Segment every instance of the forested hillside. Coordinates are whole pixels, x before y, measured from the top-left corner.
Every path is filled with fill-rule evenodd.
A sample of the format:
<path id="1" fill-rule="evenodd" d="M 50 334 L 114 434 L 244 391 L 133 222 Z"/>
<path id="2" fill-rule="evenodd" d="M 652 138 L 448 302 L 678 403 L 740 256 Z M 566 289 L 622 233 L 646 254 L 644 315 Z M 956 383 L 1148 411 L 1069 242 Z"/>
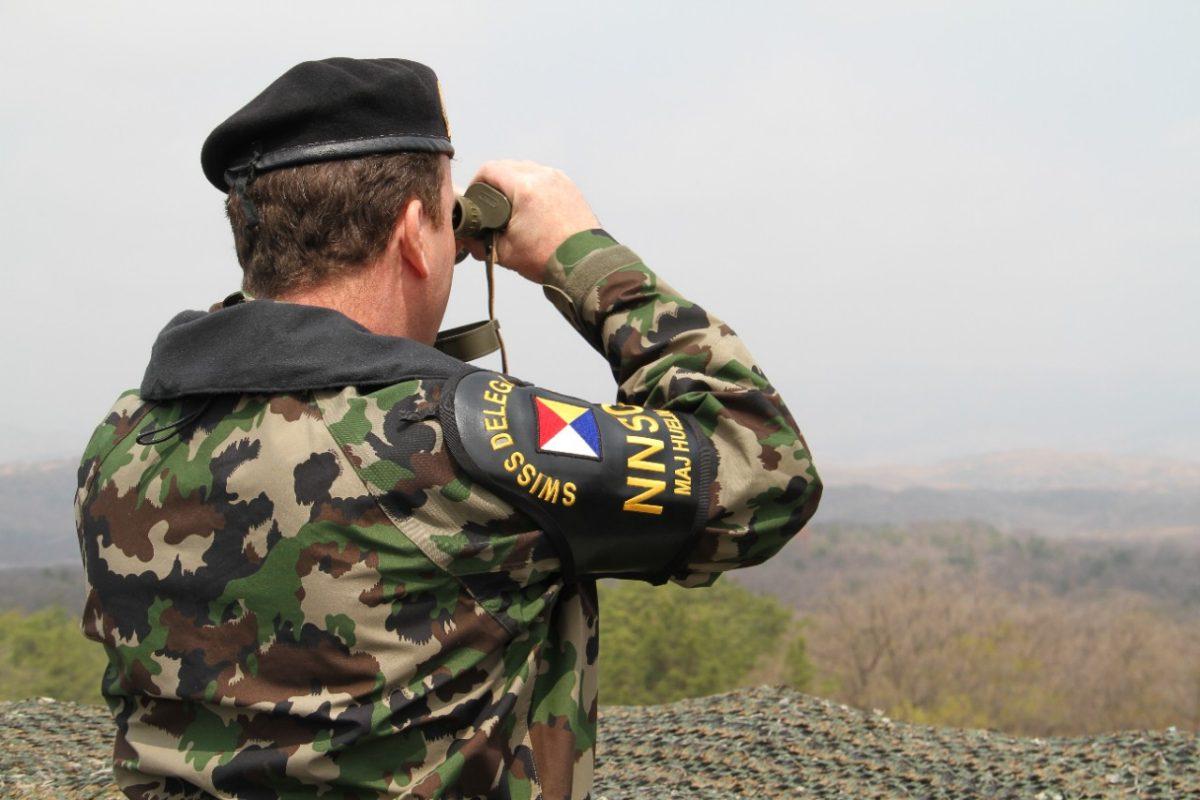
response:
<path id="1" fill-rule="evenodd" d="M 1119 729 L 1175 726 L 1200 729 L 1200 492 L 1190 487 L 1191 472 L 1174 464 L 1140 463 L 1129 475 L 1101 469 L 1103 478 L 1122 486 L 1069 486 L 1070 476 L 1054 461 L 1056 472 L 1033 472 L 1053 489 L 1031 490 L 1028 471 L 1003 475 L 1013 465 L 995 460 L 942 471 L 937 489 L 906 485 L 902 475 L 889 488 L 832 484 L 815 521 L 774 560 L 724 577 L 713 589 L 694 590 L 607 581 L 602 588 L 601 702 L 655 703 L 764 683 L 784 684 L 903 720 L 991 728 L 1032 735 L 1083 734 Z M 33 692 L 92 702 L 98 700 L 100 649 L 77 634 L 83 587 L 70 506 L 75 477 L 72 464 L 0 469 L 0 563 L 19 565 L 0 571 L 0 700 Z M 1007 488 L 979 488 L 980 481 Z"/>
<path id="2" fill-rule="evenodd" d="M 1190 534 L 1051 538 L 1035 533 L 1004 533 L 988 523 L 970 520 L 887 524 L 815 523 L 771 561 L 736 574 L 736 578 L 750 588 L 773 595 L 805 612 L 836 596 L 879 585 L 901 576 L 936 576 L 1029 597 L 1056 597 L 1075 602 L 1127 593 L 1136 594 L 1175 616 L 1200 615 L 1200 536 Z"/>
<path id="3" fill-rule="evenodd" d="M 1131 728 L 1200 727 L 1200 544 L 1195 537 L 1049 540 L 1039 536 L 1006 534 L 977 522 L 883 526 L 817 525 L 774 560 L 732 578 L 790 604 L 803 620 L 814 693 L 909 721 L 991 728 L 1033 735 L 1070 735 Z"/>

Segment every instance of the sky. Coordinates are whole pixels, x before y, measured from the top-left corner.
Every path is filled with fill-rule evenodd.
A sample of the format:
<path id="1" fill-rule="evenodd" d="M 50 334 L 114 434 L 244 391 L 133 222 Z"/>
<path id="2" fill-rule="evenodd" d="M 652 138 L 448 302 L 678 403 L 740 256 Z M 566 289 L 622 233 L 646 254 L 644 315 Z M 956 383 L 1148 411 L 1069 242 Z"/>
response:
<path id="1" fill-rule="evenodd" d="M 488 158 L 528 158 L 562 168 L 579 184 L 606 228 L 680 291 L 737 329 L 792 409 L 819 464 L 920 463 L 987 452 L 1030 448 L 1200 458 L 1200 5 L 1194 2 L 634 3 L 19 2 L 0 0 L 0 235 L 5 303 L 0 318 L 0 462 L 76 457 L 118 392 L 138 384 L 155 334 L 179 309 L 208 307 L 241 281 L 220 196 L 202 177 L 198 155 L 207 132 L 296 62 L 329 56 L 404 57 L 426 62 L 440 74 L 456 146 L 455 181 L 463 186 Z M 535 286 L 503 273 L 497 299 L 514 375 L 569 394 L 606 402 L 615 391 L 606 364 L 559 317 Z M 458 267 L 447 327 L 484 316 L 483 270 L 469 261 Z"/>

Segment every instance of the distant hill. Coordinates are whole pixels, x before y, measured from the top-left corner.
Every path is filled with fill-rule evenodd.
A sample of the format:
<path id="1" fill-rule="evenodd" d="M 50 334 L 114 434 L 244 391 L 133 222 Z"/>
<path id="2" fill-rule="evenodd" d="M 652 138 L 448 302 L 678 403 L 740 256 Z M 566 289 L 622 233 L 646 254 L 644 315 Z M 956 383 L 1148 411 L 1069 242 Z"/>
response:
<path id="1" fill-rule="evenodd" d="M 1006 532 L 1029 531 L 1052 537 L 1087 536 L 1114 537 L 1148 537 L 1197 535 L 1200 531 L 1200 490 L 1122 491 L 1099 489 L 1012 490 L 907 488 L 893 490 L 867 485 L 844 485 L 830 480 L 815 520 L 822 523 L 894 524 L 970 520 L 988 523 Z"/>
<path id="2" fill-rule="evenodd" d="M 804 611 L 819 607 L 828 597 L 865 587 L 879 586 L 899 575 L 924 575 L 958 579 L 979 589 L 989 585 L 1009 592 L 1042 592 L 1080 602 L 1093 597 L 1135 594 L 1152 600 L 1156 606 L 1200 622 L 1200 537 L 1049 537 L 1037 534 L 1006 533 L 983 522 L 934 522 L 878 524 L 815 522 L 773 558 L 760 565 L 733 573 L 731 578 L 756 591 L 766 593 Z"/>
<path id="3" fill-rule="evenodd" d="M 1130 537 L 1200 535 L 1200 463 L 1166 458 L 1025 450 L 981 455 L 922 466 L 884 466 L 840 469 L 836 464 L 819 466 L 828 487 L 816 520 L 825 523 L 892 524 L 965 520 L 981 521 L 1007 532 L 1027 531 L 1049 536 L 1107 536 Z"/>
<path id="4" fill-rule="evenodd" d="M 823 478 L 836 485 L 867 485 L 882 489 L 899 490 L 920 487 L 929 489 L 1034 492 L 1069 490 L 1117 491 L 1124 493 L 1200 492 L 1200 463 L 1176 459 L 1103 453 L 1067 453 L 1045 450 L 1017 450 L 955 459 L 924 466 L 900 465 L 849 468 L 821 465 Z"/>
<path id="5" fill-rule="evenodd" d="M 80 562 L 73 513 L 77 462 L 63 460 L 41 463 L 0 465 L 0 567 L 30 567 Z"/>
<path id="6" fill-rule="evenodd" d="M 1034 531 L 1047 536 L 1100 535 L 1139 536 L 1200 534 L 1200 463 L 1166 459 L 1021 451 L 951 461 L 933 466 L 854 469 L 820 466 L 828 489 L 816 519 L 822 523 L 896 524 L 913 522 L 977 520 L 1007 531 Z M 77 564 L 79 558 L 72 507 L 76 478 L 76 461 L 0 465 L 0 568 Z"/>
<path id="7" fill-rule="evenodd" d="M 84 578 L 81 564 L 77 558 L 73 563 L 54 566 L 26 567 L 12 567 L 0 569 L 0 613 L 14 609 L 31 612 L 52 606 L 60 607 L 71 613 L 81 613 L 86 599 Z"/>

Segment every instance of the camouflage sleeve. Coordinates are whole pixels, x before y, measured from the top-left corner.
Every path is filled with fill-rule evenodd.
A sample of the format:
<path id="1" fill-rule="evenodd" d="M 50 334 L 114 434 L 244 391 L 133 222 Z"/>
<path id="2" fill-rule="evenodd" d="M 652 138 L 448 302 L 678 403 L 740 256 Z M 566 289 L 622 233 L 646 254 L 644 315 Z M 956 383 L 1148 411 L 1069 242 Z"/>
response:
<path id="1" fill-rule="evenodd" d="M 675 292 L 633 253 L 600 229 L 576 234 L 561 245 L 549 263 L 544 287 L 547 297 L 571 323 L 608 361 L 619 385 L 617 401 L 689 416 L 710 440 L 717 455 L 717 467 L 706 516 L 682 566 L 671 578 L 686 586 L 710 585 L 721 571 L 760 563 L 774 554 L 814 515 L 822 488 L 806 444 L 792 416 L 739 337 L 719 319 Z"/>

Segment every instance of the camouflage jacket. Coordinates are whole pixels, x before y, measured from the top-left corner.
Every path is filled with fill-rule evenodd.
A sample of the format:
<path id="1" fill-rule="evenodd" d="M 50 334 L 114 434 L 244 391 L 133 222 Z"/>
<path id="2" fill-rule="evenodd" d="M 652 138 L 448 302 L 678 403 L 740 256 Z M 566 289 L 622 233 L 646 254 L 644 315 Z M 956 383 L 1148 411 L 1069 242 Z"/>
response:
<path id="1" fill-rule="evenodd" d="M 549 264 L 545 293 L 608 362 L 619 385 L 616 405 L 595 405 L 535 389 L 494 373 L 482 373 L 411 341 L 373 335 L 331 310 L 260 301 L 179 316 L 160 336 L 142 390 L 122 395 L 89 441 L 80 469 L 75 513 L 89 590 L 82 628 L 110 657 L 102 688 L 115 720 L 114 773 L 130 798 L 584 798 L 590 790 L 596 740 L 598 625 L 594 579 L 547 529 L 618 537 L 617 555 L 639 549 L 590 518 L 639 519 L 638 536 L 666 536 L 677 551 L 640 576 L 704 587 L 722 571 L 760 562 L 778 551 L 815 511 L 821 486 L 795 422 L 738 337 L 725 324 L 673 291 L 627 249 L 599 230 L 567 239 Z M 498 421 L 496 408 L 454 410 L 452 386 L 475 379 L 480 403 L 524 391 L 534 400 L 524 418 Z M 468 467 L 456 454 L 473 439 L 504 459 Z M 680 463 L 702 451 L 714 456 L 708 476 L 667 463 L 674 446 Z M 288 323 L 241 331 L 235 320 L 292 313 Z M 340 326 L 336 343 L 307 336 L 308 323 Z M 652 430 L 663 439 L 634 446 L 613 437 Z M 569 465 L 581 478 L 551 483 Z"/>

